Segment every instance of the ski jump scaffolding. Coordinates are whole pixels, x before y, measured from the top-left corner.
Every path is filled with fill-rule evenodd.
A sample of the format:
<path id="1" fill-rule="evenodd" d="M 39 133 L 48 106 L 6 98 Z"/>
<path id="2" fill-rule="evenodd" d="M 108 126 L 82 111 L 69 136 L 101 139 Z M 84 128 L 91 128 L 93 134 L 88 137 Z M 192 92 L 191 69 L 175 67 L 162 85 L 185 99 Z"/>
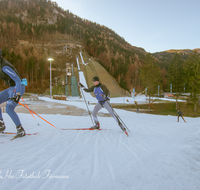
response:
<path id="1" fill-rule="evenodd" d="M 83 59 L 82 54 L 83 53 L 79 52 L 82 62 L 85 66 L 86 65 L 89 63 L 85 63 Z"/>

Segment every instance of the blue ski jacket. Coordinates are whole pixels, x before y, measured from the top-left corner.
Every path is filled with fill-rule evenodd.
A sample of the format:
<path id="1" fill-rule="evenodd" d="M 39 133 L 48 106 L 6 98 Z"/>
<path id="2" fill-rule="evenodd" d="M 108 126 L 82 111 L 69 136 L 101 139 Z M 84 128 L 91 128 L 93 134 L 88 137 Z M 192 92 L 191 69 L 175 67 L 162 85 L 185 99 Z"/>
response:
<path id="1" fill-rule="evenodd" d="M 87 92 L 94 92 L 95 96 L 99 103 L 100 102 L 102 104 L 106 103 L 104 102 L 108 100 L 109 100 L 109 91 L 105 85 L 100 83 L 96 86 L 94 85 L 87 89 L 86 88 L 82 89 Z"/>
<path id="2" fill-rule="evenodd" d="M 4 59 L 2 57 L 0 60 L 0 78 L 4 80 L 7 86 L 16 86 L 16 93 L 22 92 L 21 91 L 21 78 L 15 67 L 10 63 Z"/>

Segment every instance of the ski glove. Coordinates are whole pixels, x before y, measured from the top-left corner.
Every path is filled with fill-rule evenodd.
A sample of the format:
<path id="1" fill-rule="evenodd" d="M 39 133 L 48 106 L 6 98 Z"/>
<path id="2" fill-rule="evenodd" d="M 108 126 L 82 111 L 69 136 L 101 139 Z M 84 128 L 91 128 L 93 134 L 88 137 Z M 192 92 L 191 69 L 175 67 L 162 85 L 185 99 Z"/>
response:
<path id="1" fill-rule="evenodd" d="M 102 98 L 105 99 L 107 98 L 107 96 L 103 94 L 101 94 Z"/>
<path id="2" fill-rule="evenodd" d="M 79 81 L 78 85 L 83 88 L 84 87 L 86 87 L 81 83 Z"/>
<path id="3" fill-rule="evenodd" d="M 18 93 L 11 99 L 14 99 L 12 100 L 18 104 L 19 101 L 21 97 L 21 95 L 22 94 Z"/>

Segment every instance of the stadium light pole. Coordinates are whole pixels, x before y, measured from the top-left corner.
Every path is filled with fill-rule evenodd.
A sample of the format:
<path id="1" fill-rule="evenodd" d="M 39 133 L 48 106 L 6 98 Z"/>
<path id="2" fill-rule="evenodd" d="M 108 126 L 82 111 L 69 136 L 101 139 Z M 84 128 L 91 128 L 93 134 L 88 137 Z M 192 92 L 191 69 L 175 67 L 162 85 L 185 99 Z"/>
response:
<path id="1" fill-rule="evenodd" d="M 55 60 L 51 58 L 46 59 L 49 61 L 50 61 L 50 97 L 52 97 L 52 91 L 51 78 L 52 78 L 51 73 L 51 62 Z"/>

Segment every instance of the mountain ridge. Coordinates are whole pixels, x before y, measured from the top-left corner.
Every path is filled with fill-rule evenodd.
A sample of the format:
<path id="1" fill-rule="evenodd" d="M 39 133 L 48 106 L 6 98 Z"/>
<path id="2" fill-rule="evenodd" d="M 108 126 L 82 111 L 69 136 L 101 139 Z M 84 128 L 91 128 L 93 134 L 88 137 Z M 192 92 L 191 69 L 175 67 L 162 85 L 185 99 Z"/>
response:
<path id="1" fill-rule="evenodd" d="M 78 54 L 78 51 L 84 50 L 88 52 L 90 56 L 96 58 L 99 62 L 118 82 L 120 86 L 127 90 L 132 91 L 132 88 L 136 88 L 139 91 L 143 89 L 139 73 L 139 68 L 143 65 L 146 54 L 148 54 L 144 48 L 133 46 L 112 30 L 105 26 L 99 24 L 79 17 L 70 12 L 59 7 L 57 3 L 45 0 L 17 0 L 13 1 L 9 0 L 2 0 L 0 3 L 0 35 L 1 49 L 5 48 L 4 53 L 9 60 L 12 60 L 11 55 L 13 51 L 21 56 L 21 61 L 23 66 L 21 71 L 22 75 L 28 76 L 28 80 L 31 80 L 36 89 L 38 85 L 34 85 L 34 81 L 41 80 L 42 76 L 47 83 L 48 77 L 48 68 L 46 65 L 43 74 L 38 71 L 31 71 L 32 65 L 26 72 L 27 66 L 27 62 L 31 62 L 31 57 L 33 57 L 35 61 L 45 60 L 50 56 L 54 56 L 60 62 L 58 66 L 63 69 L 66 61 L 70 62 L 75 62 L 75 54 Z M 175 52 L 182 54 L 183 59 L 187 59 L 188 55 L 194 50 L 169 50 L 162 52 L 157 52 L 152 54 L 158 61 L 160 67 L 166 69 Z M 74 56 L 68 56 L 68 59 L 66 60 L 66 55 L 62 54 L 64 45 L 68 43 L 68 52 L 64 52 L 70 55 L 69 51 L 72 47 Z M 40 67 L 40 65 L 31 63 L 35 67 Z M 70 44 L 75 44 L 74 46 L 70 47 Z M 38 78 L 36 79 L 34 72 L 35 72 Z M 77 49 L 77 43 L 79 46 Z"/>

